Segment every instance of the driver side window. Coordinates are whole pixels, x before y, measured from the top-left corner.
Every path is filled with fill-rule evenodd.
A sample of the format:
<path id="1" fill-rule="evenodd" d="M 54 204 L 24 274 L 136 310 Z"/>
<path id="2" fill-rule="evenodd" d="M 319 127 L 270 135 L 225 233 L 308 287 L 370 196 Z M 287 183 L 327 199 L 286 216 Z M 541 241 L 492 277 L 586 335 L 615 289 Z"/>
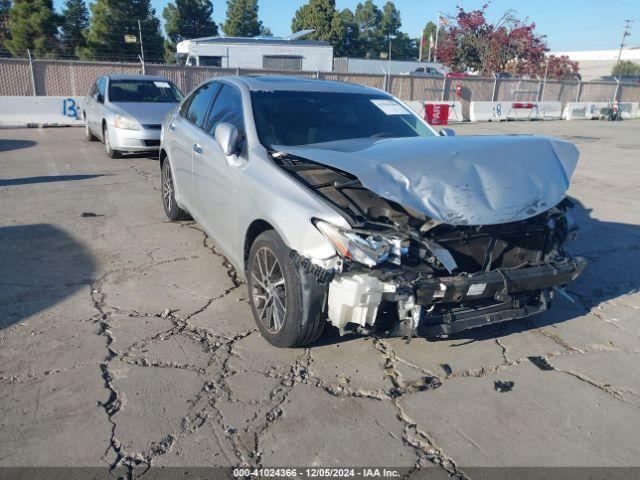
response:
<path id="1" fill-rule="evenodd" d="M 206 124 L 206 130 L 213 137 L 217 125 L 224 122 L 231 123 L 237 128 L 240 138 L 244 137 L 245 130 L 244 125 L 241 94 L 236 88 L 228 84 L 224 84 L 221 89 L 209 114 Z"/>
<path id="2" fill-rule="evenodd" d="M 181 115 L 196 126 L 204 130 L 206 125 L 207 113 L 212 102 L 220 87 L 220 84 L 216 82 L 209 82 L 196 90 L 187 101 L 185 101 L 181 109 Z"/>

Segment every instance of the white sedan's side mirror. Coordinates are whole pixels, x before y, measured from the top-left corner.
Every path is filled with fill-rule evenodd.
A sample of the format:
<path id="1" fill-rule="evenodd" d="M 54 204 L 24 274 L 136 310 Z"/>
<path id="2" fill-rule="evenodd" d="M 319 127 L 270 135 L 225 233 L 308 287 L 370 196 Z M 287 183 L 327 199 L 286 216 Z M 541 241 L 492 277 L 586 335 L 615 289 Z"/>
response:
<path id="1" fill-rule="evenodd" d="M 217 125 L 214 132 L 214 138 L 226 156 L 230 156 L 239 153 L 240 139 L 238 130 L 232 123 L 224 122 Z"/>

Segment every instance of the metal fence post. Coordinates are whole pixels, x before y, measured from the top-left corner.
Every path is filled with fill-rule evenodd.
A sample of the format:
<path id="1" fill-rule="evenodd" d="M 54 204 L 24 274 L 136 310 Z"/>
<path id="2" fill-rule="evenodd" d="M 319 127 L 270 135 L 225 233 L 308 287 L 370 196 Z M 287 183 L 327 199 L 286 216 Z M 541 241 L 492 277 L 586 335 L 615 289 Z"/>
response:
<path id="1" fill-rule="evenodd" d="M 445 95 L 447 83 L 448 77 L 445 75 L 443 78 L 443 83 L 441 95 L 441 101 L 444 101 L 445 99 Z"/>
<path id="2" fill-rule="evenodd" d="M 30 69 L 32 88 L 33 92 L 33 96 L 37 96 L 35 77 L 33 59 L 29 48 L 28 51 L 28 57 Z"/>
<path id="3" fill-rule="evenodd" d="M 581 78 L 577 78 L 578 80 L 577 90 L 576 99 L 576 103 L 580 101 L 581 92 L 582 88 L 582 83 Z"/>
<path id="4" fill-rule="evenodd" d="M 493 74 L 494 78 L 494 83 L 492 92 L 491 101 L 494 102 L 496 101 L 496 97 L 498 80 L 498 77 L 495 73 Z"/>
<path id="5" fill-rule="evenodd" d="M 620 77 L 616 78 L 616 88 L 613 97 L 613 101 L 614 103 L 617 99 L 620 83 Z"/>

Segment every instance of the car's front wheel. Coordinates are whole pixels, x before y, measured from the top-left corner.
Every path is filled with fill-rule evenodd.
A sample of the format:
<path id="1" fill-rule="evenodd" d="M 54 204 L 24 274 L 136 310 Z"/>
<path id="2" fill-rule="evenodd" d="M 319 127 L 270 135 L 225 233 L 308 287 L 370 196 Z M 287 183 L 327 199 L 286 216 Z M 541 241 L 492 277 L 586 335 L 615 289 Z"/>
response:
<path id="1" fill-rule="evenodd" d="M 175 199 L 175 190 L 170 163 L 168 159 L 165 159 L 162 165 L 161 172 L 161 189 L 163 205 L 166 216 L 171 220 L 176 221 L 189 220 L 190 216 L 187 212 L 178 206 Z"/>
<path id="2" fill-rule="evenodd" d="M 292 259 L 291 251 L 274 230 L 268 230 L 258 236 L 251 247 L 247 264 L 247 280 L 252 311 L 259 330 L 267 341 L 277 347 L 297 347 L 312 343 L 320 336 L 326 323 L 323 312 L 323 307 L 326 295 L 326 288 L 316 283 L 315 278 L 301 271 Z"/>
<path id="3" fill-rule="evenodd" d="M 103 129 L 103 136 L 105 148 L 105 151 L 108 157 L 114 159 L 121 158 L 122 156 L 121 151 L 113 149 L 112 146 L 109 131 L 107 126 L 105 125 Z"/>

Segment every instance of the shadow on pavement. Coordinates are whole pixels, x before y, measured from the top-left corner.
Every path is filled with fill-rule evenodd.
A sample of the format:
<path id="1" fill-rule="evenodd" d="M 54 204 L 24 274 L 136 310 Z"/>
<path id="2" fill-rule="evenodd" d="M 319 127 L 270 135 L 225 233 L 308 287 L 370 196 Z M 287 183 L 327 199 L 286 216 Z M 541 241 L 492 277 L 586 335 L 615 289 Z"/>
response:
<path id="1" fill-rule="evenodd" d="M 28 225 L 0 227 L 0 330 L 12 325 L 32 315 L 58 304 L 78 291 L 84 288 L 89 296 L 88 284 L 95 269 L 95 262 L 87 248 L 66 232 L 50 224 L 33 224 Z"/>
<path id="2" fill-rule="evenodd" d="M 84 180 L 104 176 L 106 174 L 95 174 L 91 175 L 67 175 L 45 176 L 28 177 L 8 179 L 0 179 L 0 187 L 5 186 L 10 186 L 25 185 L 47 183 Z"/>
<path id="3" fill-rule="evenodd" d="M 3 152 L 28 148 L 30 148 L 38 144 L 37 142 L 32 140 L 10 139 L 0 139 L 0 152 Z"/>

